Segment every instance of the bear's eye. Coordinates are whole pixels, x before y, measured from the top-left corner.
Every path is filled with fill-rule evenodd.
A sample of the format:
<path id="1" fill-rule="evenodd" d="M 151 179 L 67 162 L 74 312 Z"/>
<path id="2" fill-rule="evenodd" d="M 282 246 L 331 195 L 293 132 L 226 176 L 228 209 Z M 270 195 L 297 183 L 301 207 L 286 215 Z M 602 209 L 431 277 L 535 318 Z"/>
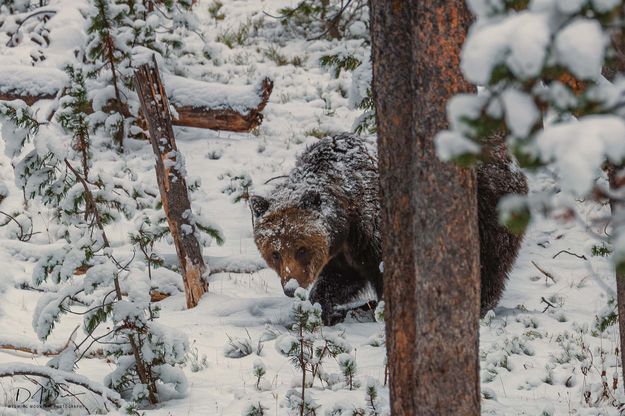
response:
<path id="1" fill-rule="evenodd" d="M 278 262 L 280 260 L 280 256 L 279 252 L 275 251 L 272 254 L 272 258 L 274 262 Z"/>
<path id="2" fill-rule="evenodd" d="M 307 253 L 307 249 L 304 247 L 300 247 L 296 252 L 296 257 L 299 259 L 301 259 L 306 256 Z"/>

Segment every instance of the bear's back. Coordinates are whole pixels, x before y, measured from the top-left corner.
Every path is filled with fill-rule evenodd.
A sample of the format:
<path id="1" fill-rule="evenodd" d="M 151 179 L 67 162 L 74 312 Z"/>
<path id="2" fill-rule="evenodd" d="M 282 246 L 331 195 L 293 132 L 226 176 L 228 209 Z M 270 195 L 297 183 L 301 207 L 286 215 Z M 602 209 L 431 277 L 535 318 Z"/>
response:
<path id="1" fill-rule="evenodd" d="M 372 190 L 377 196 L 377 156 L 375 147 L 362 138 L 349 134 L 341 134 L 341 135 L 325 137 L 306 149 L 300 156 L 286 183 L 295 188 L 310 188 L 333 189 L 343 191 L 346 197 L 352 196 L 357 197 Z"/>

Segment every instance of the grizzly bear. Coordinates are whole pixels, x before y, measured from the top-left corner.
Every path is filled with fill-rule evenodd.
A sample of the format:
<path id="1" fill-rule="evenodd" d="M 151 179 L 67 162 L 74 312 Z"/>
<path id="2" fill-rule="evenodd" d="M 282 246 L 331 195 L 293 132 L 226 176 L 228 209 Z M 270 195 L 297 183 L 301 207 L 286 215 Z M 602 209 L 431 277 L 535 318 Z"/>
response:
<path id="1" fill-rule="evenodd" d="M 310 300 L 321 305 L 323 323 L 332 324 L 345 317 L 345 310 L 336 307 L 351 302 L 370 285 L 380 300 L 384 291 L 381 268 L 381 251 L 379 183 L 376 149 L 358 136 L 342 134 L 332 137 L 326 137 L 308 148 L 298 159 L 295 167 L 284 181 L 275 186 L 269 197 L 251 196 L 250 203 L 254 218 L 254 238 L 260 253 L 267 263 L 279 275 L 286 295 L 293 296 L 296 286 L 311 287 Z M 481 249 L 482 281 L 481 304 L 483 313 L 494 306 L 501 296 L 507 275 L 515 260 L 522 238 L 512 234 L 498 222 L 496 207 L 500 198 L 509 193 L 527 193 L 526 177 L 517 169 L 512 168 L 506 156 L 478 167 L 478 202 Z"/>

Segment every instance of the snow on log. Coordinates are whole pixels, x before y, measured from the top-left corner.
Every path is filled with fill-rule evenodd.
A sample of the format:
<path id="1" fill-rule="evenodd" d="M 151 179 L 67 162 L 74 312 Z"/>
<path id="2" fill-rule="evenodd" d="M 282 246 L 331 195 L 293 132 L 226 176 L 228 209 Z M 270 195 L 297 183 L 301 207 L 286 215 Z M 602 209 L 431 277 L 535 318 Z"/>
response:
<path id="1" fill-rule="evenodd" d="M 48 341 L 44 343 L 26 340 L 25 339 L 4 334 L 5 335 L 0 336 L 0 350 L 5 351 L 11 351 L 35 355 L 52 356 L 57 356 L 67 349 L 77 328 L 76 328 L 69 339 L 64 344 L 56 343 L 52 343 Z M 102 357 L 103 353 L 101 349 L 90 349 L 85 355 L 85 357 Z"/>
<path id="2" fill-rule="evenodd" d="M 58 69 L 53 68 L 7 65 L 0 65 L 0 100 L 5 101 L 11 101 L 16 99 L 20 99 L 30 105 L 41 99 L 54 99 L 58 92 L 67 85 L 68 78 L 66 73 Z"/>
<path id="3" fill-rule="evenodd" d="M 256 85 L 237 86 L 194 80 L 178 76 L 167 74 L 163 78 L 168 97 L 176 113 L 172 121 L 174 125 L 237 132 L 247 132 L 259 126 L 263 119 L 262 113 L 270 97 L 274 83 L 268 78 L 261 79 Z M 55 68 L 0 65 L 0 101 L 9 101 L 20 99 L 30 105 L 42 99 L 54 99 L 57 95 L 68 83 L 68 78 L 65 72 Z"/>
<path id="4" fill-rule="evenodd" d="M 6 335 L 0 336 L 0 350 L 6 350 L 20 352 L 37 355 L 52 356 L 58 355 L 67 348 L 69 341 L 64 344 L 54 344 L 49 342 L 43 343 L 26 341 L 26 340 Z"/>
<path id="5" fill-rule="evenodd" d="M 208 272 L 202 256 L 202 248 L 195 234 L 196 229 L 191 208 L 185 176 L 184 160 L 177 148 L 172 126 L 172 120 L 169 103 L 161 81 L 156 61 L 151 65 L 142 65 L 135 73 L 134 81 L 136 90 L 140 100 L 143 113 L 149 128 L 151 142 L 156 158 L 156 174 L 163 206 L 177 254 L 185 289 L 187 307 L 192 308 L 196 306 L 202 296 L 208 289 L 208 284 L 203 275 Z"/>
<path id="6" fill-rule="evenodd" d="M 164 75 L 164 85 L 171 103 L 178 114 L 173 121 L 174 125 L 240 132 L 248 131 L 260 125 L 263 118 L 262 112 L 268 101 L 273 88 L 273 83 L 269 78 L 265 78 L 255 86 L 237 86 L 199 81 L 171 75 Z"/>

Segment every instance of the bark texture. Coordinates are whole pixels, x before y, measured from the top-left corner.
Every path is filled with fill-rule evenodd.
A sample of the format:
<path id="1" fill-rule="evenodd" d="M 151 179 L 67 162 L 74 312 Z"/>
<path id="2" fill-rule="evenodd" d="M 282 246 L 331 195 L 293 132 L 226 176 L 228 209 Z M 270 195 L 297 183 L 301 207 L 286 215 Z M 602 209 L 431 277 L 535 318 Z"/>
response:
<path id="1" fill-rule="evenodd" d="M 471 20 L 463 0 L 442 1 L 395 0 L 391 1 L 371 0 L 373 88 L 378 121 L 379 160 L 382 212 L 385 314 L 390 373 L 390 393 L 392 415 L 478 415 L 480 406 L 479 393 L 478 327 L 480 308 L 480 276 L 475 172 L 440 162 L 436 156 L 433 138 L 437 132 L 446 127 L 446 102 L 453 94 L 475 90 L 462 78 L 459 67 L 461 46 Z"/>
<path id="2" fill-rule="evenodd" d="M 203 294 L 208 291 L 208 284 L 204 278 L 208 271 L 202 256 L 202 248 L 195 235 L 196 228 L 194 224 L 184 171 L 183 159 L 176 146 L 168 100 L 161 81 L 156 62 L 151 65 L 142 65 L 135 73 L 135 86 L 141 102 L 142 110 L 147 122 L 150 133 L 150 139 L 156 158 L 156 172 L 163 206 L 175 245 L 179 261 L 180 269 L 184 283 L 187 307 L 192 308 L 196 306 Z"/>
<path id="3" fill-rule="evenodd" d="M 247 132 L 257 127 L 262 123 L 263 117 L 262 112 L 267 104 L 273 89 L 273 81 L 266 77 L 262 82 L 258 91 L 258 94 L 261 100 L 258 106 L 254 108 L 250 108 L 243 112 L 236 111 L 232 109 L 213 109 L 205 107 L 179 106 L 175 107 L 178 114 L 177 118 L 173 120 L 173 125 L 219 130 L 239 132 Z"/>

